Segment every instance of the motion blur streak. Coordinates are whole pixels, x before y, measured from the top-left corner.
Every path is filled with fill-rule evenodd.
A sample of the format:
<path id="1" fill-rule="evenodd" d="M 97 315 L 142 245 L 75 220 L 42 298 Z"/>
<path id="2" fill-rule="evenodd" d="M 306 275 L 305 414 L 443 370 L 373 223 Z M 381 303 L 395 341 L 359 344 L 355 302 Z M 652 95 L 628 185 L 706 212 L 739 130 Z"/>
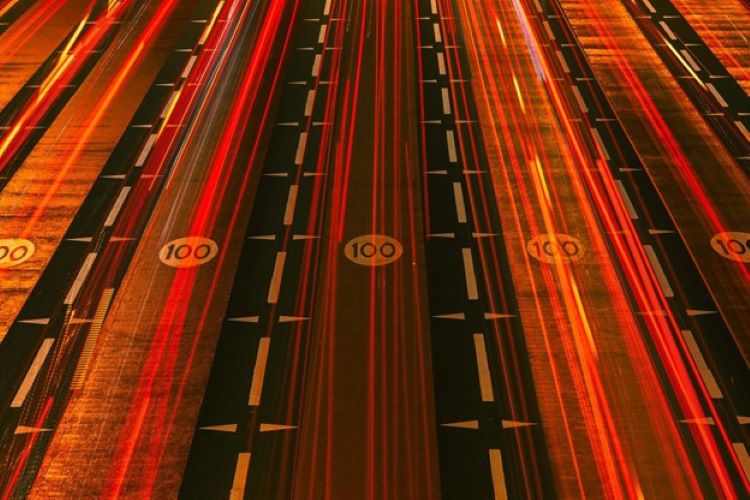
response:
<path id="1" fill-rule="evenodd" d="M 171 402 L 167 397 L 153 398 L 154 394 L 168 394 L 177 370 L 176 363 L 178 348 L 197 272 L 195 269 L 181 269 L 176 272 L 171 285 L 166 307 L 162 314 L 149 354 L 137 385 L 111 467 L 110 480 L 102 494 L 108 497 L 119 498 L 134 450 L 141 440 L 146 438 L 148 474 L 141 484 L 140 494 L 150 496 L 154 487 L 158 462 L 166 442 L 164 437 L 160 442 L 151 436 L 152 429 L 158 429 L 158 434 L 167 437 L 170 431 L 168 412 L 174 412 L 180 404 L 182 389 L 178 390 L 176 397 Z M 249 111 L 254 107 L 261 77 L 269 62 L 271 52 L 287 2 L 283 0 L 274 0 L 268 5 L 264 21 L 242 81 L 243 85 L 234 105 L 232 113 L 223 131 L 221 141 L 210 168 L 209 175 L 192 215 L 191 235 L 210 235 L 236 158 L 239 142 L 247 125 Z M 257 6 L 252 3 L 228 2 L 229 17 L 222 27 L 230 34 L 225 41 L 226 46 L 214 53 L 230 52 L 240 29 Z M 149 430 L 144 430 L 143 414 L 153 415 L 148 423 Z M 249 168 L 243 180 L 247 183 L 249 176 Z M 189 362 L 184 371 L 189 371 Z"/>

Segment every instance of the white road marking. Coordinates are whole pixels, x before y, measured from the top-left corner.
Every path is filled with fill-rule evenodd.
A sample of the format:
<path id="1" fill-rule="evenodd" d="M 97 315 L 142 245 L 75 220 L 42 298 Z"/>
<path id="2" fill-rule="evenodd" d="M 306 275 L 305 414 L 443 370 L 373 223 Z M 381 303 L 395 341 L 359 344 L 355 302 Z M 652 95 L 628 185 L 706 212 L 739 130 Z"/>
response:
<path id="1" fill-rule="evenodd" d="M 573 91 L 580 108 L 584 113 L 588 113 L 588 109 L 578 87 L 576 85 L 572 85 L 572 89 Z"/>
<path id="2" fill-rule="evenodd" d="M 104 227 L 109 227 L 113 225 L 132 186 L 123 186 L 117 198 L 104 223 Z"/>
<path id="3" fill-rule="evenodd" d="M 441 91 L 443 114 L 447 115 L 451 113 L 450 101 L 449 97 L 449 93 L 447 88 L 442 88 Z"/>
<path id="4" fill-rule="evenodd" d="M 595 140 L 600 147 L 604 156 L 607 161 L 610 161 L 611 159 L 610 155 L 607 149 L 599 132 L 596 128 L 592 127 L 590 129 L 593 136 Z"/>
<path id="5" fill-rule="evenodd" d="M 318 44 L 323 44 L 325 41 L 327 30 L 327 24 L 322 24 L 320 28 L 318 39 Z"/>
<path id="6" fill-rule="evenodd" d="M 478 294 L 476 278 L 474 268 L 472 254 L 470 248 L 462 248 L 462 255 L 463 259 L 468 298 L 471 300 L 478 300 Z"/>
<path id="7" fill-rule="evenodd" d="M 11 403 L 10 407 L 15 408 L 20 408 L 23 404 L 32 387 L 35 380 L 44 363 L 55 340 L 54 338 L 45 338 L 37 353 L 12 402 Z"/>
<path id="8" fill-rule="evenodd" d="M 260 404 L 267 362 L 270 343 L 270 337 L 262 337 L 259 342 L 249 395 L 248 400 L 248 406 L 257 406 Z"/>
<path id="9" fill-rule="evenodd" d="M 639 218 L 634 206 L 628 194 L 624 185 L 621 180 L 615 180 L 619 192 L 629 216 L 631 219 L 636 220 Z"/>
<path id="10" fill-rule="evenodd" d="M 192 55 L 190 58 L 181 75 L 181 78 L 187 78 L 187 77 L 192 69 L 197 59 L 197 55 Z"/>
<path id="11" fill-rule="evenodd" d="M 503 468 L 501 455 L 501 451 L 498 449 L 489 449 L 489 456 L 494 493 L 494 500 L 507 500 L 508 498 L 507 490 Z"/>
<path id="12" fill-rule="evenodd" d="M 707 83 L 706 85 L 715 98 L 719 103 L 721 107 L 726 108 L 730 107 L 729 106 L 727 102 L 723 97 L 718 91 L 712 83 Z"/>
<path id="13" fill-rule="evenodd" d="M 135 164 L 135 167 L 142 167 L 144 164 L 148 155 L 153 147 L 158 134 L 151 134 L 148 139 L 144 148 L 138 158 Z"/>
<path id="14" fill-rule="evenodd" d="M 681 49 L 680 52 L 683 57 L 693 70 L 693 71 L 698 72 L 702 69 L 701 68 L 696 62 L 688 51 L 684 49 Z"/>
<path id="15" fill-rule="evenodd" d="M 442 52 L 438 52 L 437 55 L 438 71 L 440 75 L 445 75 L 446 73 L 446 69 L 444 56 Z"/>
<path id="16" fill-rule="evenodd" d="M 750 482 L 750 456 L 744 444 L 740 442 L 732 443 L 735 452 L 739 460 L 744 472 L 746 479 Z"/>
<path id="17" fill-rule="evenodd" d="M 440 43 L 442 42 L 442 38 L 441 31 L 439 23 L 433 23 L 433 28 L 435 41 L 436 43 Z"/>
<path id="18" fill-rule="evenodd" d="M 670 28 L 664 21 L 659 21 L 659 24 L 666 33 L 671 40 L 677 40 L 677 38 L 673 31 Z"/>
<path id="19" fill-rule="evenodd" d="M 322 58 L 321 54 L 316 54 L 314 60 L 313 65 L 311 73 L 312 77 L 317 78 L 319 75 L 321 62 Z"/>
<path id="20" fill-rule="evenodd" d="M 454 182 L 453 185 L 454 196 L 456 205 L 457 218 L 459 223 L 466 223 L 467 221 L 466 209 L 464 199 L 462 188 L 460 182 Z"/>
<path id="21" fill-rule="evenodd" d="M 451 130 L 447 130 L 446 135 L 448 150 L 448 155 L 450 163 L 455 163 L 458 161 L 455 141 L 454 132 Z"/>
<path id="22" fill-rule="evenodd" d="M 325 4 L 324 5 L 323 15 L 326 16 L 328 16 L 330 12 L 331 0 L 326 0 Z"/>
<path id="23" fill-rule="evenodd" d="M 94 350 L 104 320 L 114 294 L 114 288 L 106 288 L 103 292 L 96 310 L 92 325 L 86 338 L 71 384 L 71 389 L 76 390 L 81 388 L 83 383 L 87 368 Z"/>
<path id="24" fill-rule="evenodd" d="M 431 15 L 432 14 L 437 14 L 437 7 L 436 0 L 430 0 Z"/>
<path id="25" fill-rule="evenodd" d="M 169 100 L 163 109 L 160 118 L 164 119 L 165 118 L 166 118 L 169 111 L 170 110 L 174 107 L 175 103 L 178 98 L 180 94 L 179 92 L 175 91 L 171 95 Z"/>
<path id="26" fill-rule="evenodd" d="M 682 330 L 682 333 L 689 350 L 698 368 L 700 374 L 703 380 L 707 390 L 711 398 L 716 399 L 724 398 L 721 391 L 701 352 L 699 347 L 691 331 L 689 330 Z"/>
<path id="27" fill-rule="evenodd" d="M 564 56 L 560 50 L 556 50 L 557 56 L 561 65 L 563 69 L 566 73 L 570 73 L 570 70 L 566 60 Z"/>
<path id="28" fill-rule="evenodd" d="M 300 135 L 294 161 L 295 165 L 301 165 L 303 161 L 306 146 L 307 138 L 307 132 L 301 132 Z"/>
<path id="29" fill-rule="evenodd" d="M 661 264 L 652 246 L 648 245 L 642 245 L 655 272 L 663 293 L 665 297 L 674 297 L 674 293 L 671 287 Z"/>
<path id="30" fill-rule="evenodd" d="M 290 185 L 289 192 L 285 212 L 284 214 L 283 225 L 287 226 L 291 225 L 293 220 L 297 197 L 298 189 L 298 185 Z"/>
<path id="31" fill-rule="evenodd" d="M 64 304 L 71 305 L 77 296 L 97 256 L 97 253 L 93 252 L 87 255 L 83 265 L 80 270 L 76 278 L 65 299 Z"/>
<path id="32" fill-rule="evenodd" d="M 650 0 L 642 0 L 644 4 L 649 11 L 650 13 L 655 14 L 657 11 L 649 1 Z"/>
<path id="33" fill-rule="evenodd" d="M 312 89 L 308 91 L 306 100 L 304 112 L 304 116 L 308 117 L 311 116 L 313 108 L 316 90 Z"/>
<path id="34" fill-rule="evenodd" d="M 480 386 L 480 390 L 482 401 L 487 402 L 494 401 L 494 394 L 490 376 L 489 365 L 484 338 L 481 333 L 474 333 L 473 337 L 475 348 L 478 372 Z"/>
<path id="35" fill-rule="evenodd" d="M 230 500 L 243 500 L 244 496 L 245 484 L 246 484 L 251 454 L 246 452 L 238 454 L 232 486 L 229 497 Z"/>
<path id="36" fill-rule="evenodd" d="M 268 303 L 277 303 L 283 273 L 286 256 L 286 252 L 280 250 L 277 254 L 268 294 Z"/>

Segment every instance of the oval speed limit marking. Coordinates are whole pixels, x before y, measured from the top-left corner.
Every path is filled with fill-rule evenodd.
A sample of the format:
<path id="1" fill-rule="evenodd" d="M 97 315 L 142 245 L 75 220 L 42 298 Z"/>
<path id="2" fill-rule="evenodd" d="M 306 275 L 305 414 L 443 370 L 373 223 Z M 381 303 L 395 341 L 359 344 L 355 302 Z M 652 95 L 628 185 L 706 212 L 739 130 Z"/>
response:
<path id="1" fill-rule="evenodd" d="M 720 255 L 729 259 L 741 262 L 750 262 L 750 233 L 744 232 L 723 232 L 715 235 L 711 240 L 711 247 Z"/>
<path id="2" fill-rule="evenodd" d="M 159 258 L 161 262 L 168 266 L 176 268 L 186 268 L 199 266 L 208 262 L 214 258 L 218 252 L 218 245 L 211 239 L 203 237 L 193 236 L 189 236 L 170 241 L 162 247 L 159 253 Z"/>
<path id="3" fill-rule="evenodd" d="M 565 262 L 576 262 L 583 258 L 584 252 L 582 243 L 578 238 L 565 234 L 559 233 L 557 234 L 544 234 L 538 235 L 528 241 L 526 247 L 529 254 L 536 259 L 546 263 Z"/>
<path id="4" fill-rule="evenodd" d="M 369 234 L 356 237 L 351 240 L 346 244 L 345 251 L 346 257 L 353 262 L 360 265 L 371 266 L 378 266 L 388 264 L 399 259 L 403 252 L 403 247 L 399 241 L 387 235 Z"/>
<path id="5" fill-rule="evenodd" d="M 35 245 L 30 241 L 26 239 L 14 238 L 9 239 L 0 239 L 0 268 L 9 268 L 21 264 L 31 257 L 35 251 Z"/>

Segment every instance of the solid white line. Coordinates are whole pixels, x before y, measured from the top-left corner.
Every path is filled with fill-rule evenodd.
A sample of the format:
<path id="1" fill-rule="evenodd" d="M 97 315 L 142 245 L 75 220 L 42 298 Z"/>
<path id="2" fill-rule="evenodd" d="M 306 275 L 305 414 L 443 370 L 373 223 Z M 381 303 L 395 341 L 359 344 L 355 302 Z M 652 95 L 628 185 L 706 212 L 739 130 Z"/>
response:
<path id="1" fill-rule="evenodd" d="M 131 188 L 131 186 L 123 186 L 116 200 L 105 221 L 104 226 L 108 227 L 113 225 Z"/>
<path id="2" fill-rule="evenodd" d="M 635 220 L 639 218 L 634 206 L 628 194 L 624 185 L 621 180 L 615 180 L 616 184 L 621 197 L 624 203 L 629 216 L 631 219 Z"/>
<path id="3" fill-rule="evenodd" d="M 451 130 L 446 131 L 446 136 L 448 148 L 448 152 L 449 162 L 456 163 L 458 159 L 457 156 L 456 145 L 455 143 L 454 132 Z"/>
<path id="4" fill-rule="evenodd" d="M 97 256 L 97 253 L 93 252 L 88 254 L 74 282 L 65 299 L 64 304 L 71 305 L 77 296 Z"/>
<path id="5" fill-rule="evenodd" d="M 652 246 L 648 245 L 643 245 L 645 251 L 657 276 L 661 288 L 665 297 L 674 297 L 674 294 L 661 264 Z"/>
<path id="6" fill-rule="evenodd" d="M 490 376 L 489 364 L 486 349 L 484 338 L 481 333 L 475 333 L 473 335 L 477 364 L 480 387 L 480 390 L 482 401 L 487 402 L 494 401 L 494 394 Z"/>
<path id="7" fill-rule="evenodd" d="M 297 197 L 298 189 L 298 185 L 290 185 L 289 192 L 285 212 L 283 221 L 283 225 L 287 226 L 291 225 L 293 220 Z"/>
<path id="8" fill-rule="evenodd" d="M 682 334 L 684 338 L 692 357 L 695 362 L 705 386 L 711 398 L 716 399 L 720 399 L 724 397 L 712 373 L 709 368 L 691 331 L 689 330 L 682 330 Z"/>
<path id="9" fill-rule="evenodd" d="M 318 44 L 323 44 L 325 41 L 327 29 L 327 24 L 322 24 L 320 28 L 318 39 Z"/>
<path id="10" fill-rule="evenodd" d="M 154 145 L 155 141 L 157 137 L 157 134 L 151 134 L 148 139 L 144 148 L 138 158 L 135 164 L 135 167 L 142 167 L 144 164 L 149 153 Z"/>
<path id="11" fill-rule="evenodd" d="M 300 135 L 294 161 L 295 165 L 301 165 L 303 161 L 306 146 L 307 136 L 307 132 L 301 132 Z"/>
<path id="12" fill-rule="evenodd" d="M 442 52 L 438 52 L 437 55 L 438 71 L 440 75 L 445 75 L 446 73 L 446 69 L 444 56 Z"/>
<path id="13" fill-rule="evenodd" d="M 476 278 L 474 268 L 472 256 L 470 248 L 462 248 L 462 255 L 463 259 L 468 298 L 471 300 L 478 300 L 478 294 Z"/>
<path id="14" fill-rule="evenodd" d="M 286 252 L 280 250 L 277 255 L 268 294 L 268 303 L 277 303 L 280 288 L 281 280 L 283 274 Z"/>
<path id="15" fill-rule="evenodd" d="M 248 473 L 251 454 L 246 452 L 238 454 L 232 487 L 229 497 L 230 500 L 242 500 L 244 497 L 244 491 Z"/>
<path id="16" fill-rule="evenodd" d="M 308 117 L 311 116 L 313 108 L 316 90 L 312 89 L 308 91 L 306 100 L 304 112 L 304 116 Z"/>
<path id="17" fill-rule="evenodd" d="M 55 339 L 53 338 L 45 338 L 36 355 L 25 377 L 10 406 L 14 408 L 18 408 L 22 406 L 38 374 L 41 369 Z"/>
<path id="18" fill-rule="evenodd" d="M 312 77 L 316 78 L 319 76 L 321 61 L 322 57 L 321 54 L 316 54 L 315 56 L 313 65 L 311 73 Z"/>
<path id="19" fill-rule="evenodd" d="M 466 223 L 467 221 L 466 209 L 464 199 L 462 188 L 460 182 L 454 182 L 453 185 L 454 196 L 456 205 L 457 218 L 459 223 Z"/>
<path id="20" fill-rule="evenodd" d="M 502 464 L 501 451 L 498 449 L 489 449 L 489 455 L 494 493 L 494 500 L 507 500 L 508 498 L 506 483 Z"/>
<path id="21" fill-rule="evenodd" d="M 435 40 L 436 43 L 440 43 L 442 42 L 442 38 L 441 31 L 439 23 L 433 23 L 434 36 Z"/>
<path id="22" fill-rule="evenodd" d="M 256 358 L 248 401 L 248 406 L 257 406 L 260 404 L 269 349 L 270 343 L 270 337 L 262 337 L 259 342 Z"/>
<path id="23" fill-rule="evenodd" d="M 446 115 L 450 114 L 451 112 L 450 102 L 449 97 L 449 93 L 447 88 L 442 88 L 441 91 L 442 102 L 443 112 Z"/>
<path id="24" fill-rule="evenodd" d="M 750 482 L 750 456 L 745 446 L 742 442 L 736 442 L 732 444 L 735 452 L 739 460 L 744 472 L 746 479 Z"/>

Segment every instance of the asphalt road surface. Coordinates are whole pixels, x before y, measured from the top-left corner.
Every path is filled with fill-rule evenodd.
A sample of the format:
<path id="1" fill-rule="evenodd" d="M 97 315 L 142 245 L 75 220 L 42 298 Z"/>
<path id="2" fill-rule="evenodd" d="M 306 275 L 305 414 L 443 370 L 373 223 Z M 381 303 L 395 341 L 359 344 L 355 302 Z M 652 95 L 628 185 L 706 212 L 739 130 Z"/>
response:
<path id="1" fill-rule="evenodd" d="M 750 4 L 744 1 L 643 0 L 0 0 L 0 494 L 3 498 L 355 499 L 750 498 L 750 97 Z"/>

